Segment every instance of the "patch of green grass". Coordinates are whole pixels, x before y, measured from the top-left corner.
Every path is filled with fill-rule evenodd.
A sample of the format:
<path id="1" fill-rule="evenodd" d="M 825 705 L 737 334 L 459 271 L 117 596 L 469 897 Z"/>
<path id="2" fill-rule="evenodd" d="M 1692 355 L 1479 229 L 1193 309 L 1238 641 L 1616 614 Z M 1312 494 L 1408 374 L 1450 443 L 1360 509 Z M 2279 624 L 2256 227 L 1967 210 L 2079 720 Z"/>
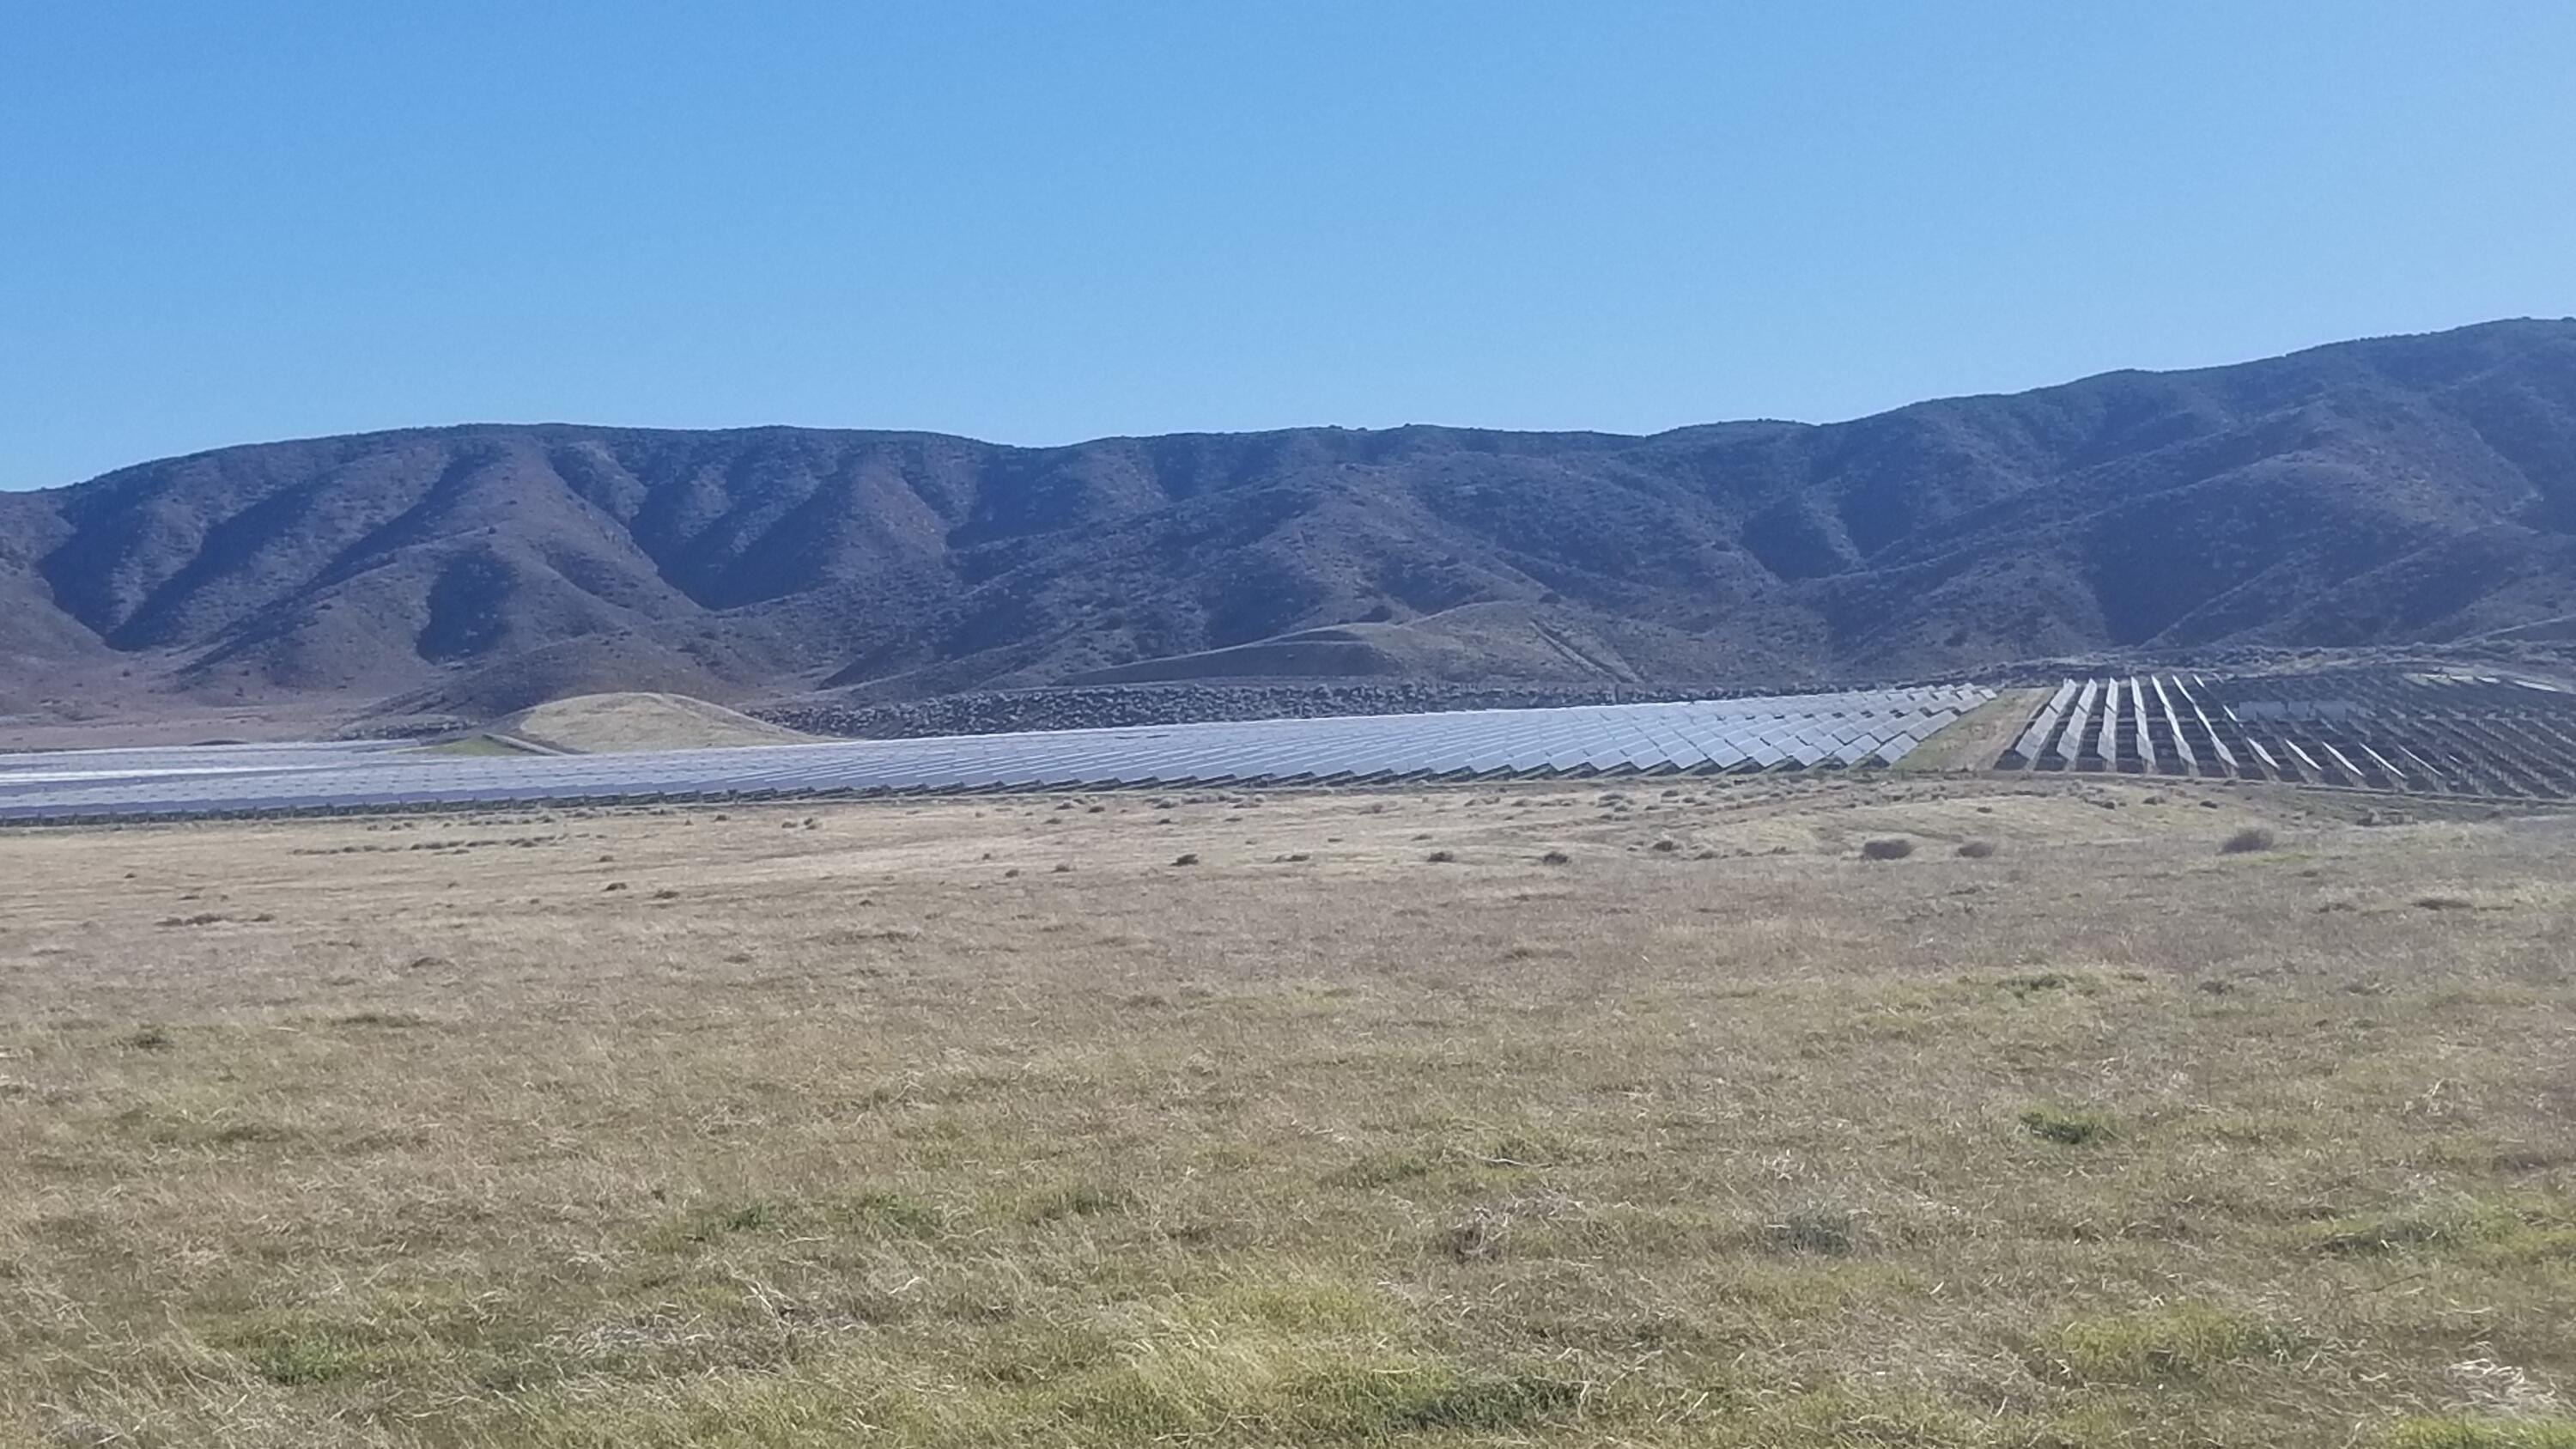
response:
<path id="1" fill-rule="evenodd" d="M 2463 1196 L 2394 1209 L 2344 1214 L 2302 1226 L 2298 1236 L 2312 1250 L 2340 1257 L 2412 1251 L 2463 1255 L 2496 1265 L 2576 1262 L 2576 1207 L 2539 1197 Z"/>
<path id="2" fill-rule="evenodd" d="M 1353 1351 L 1340 1345 L 1238 1332 L 1196 1342 L 1156 1342 L 1131 1346 L 1114 1369 L 1057 1381 L 1058 1413 L 1074 1427 L 1072 1442 L 1125 1445 L 1226 1435 L 1264 1443 L 1379 1443 L 1426 1435 L 1500 1435 L 1533 1432 L 1573 1413 L 1583 1397 L 1580 1383 L 1532 1371 L 1470 1368 L 1443 1360 Z"/>
<path id="3" fill-rule="evenodd" d="M 788 1214 L 777 1204 L 765 1200 L 739 1204 L 703 1206 L 686 1211 L 651 1234 L 655 1246 L 674 1251 L 685 1245 L 703 1245 L 734 1235 L 780 1229 Z"/>
<path id="4" fill-rule="evenodd" d="M 925 1238 L 940 1235 L 948 1226 L 948 1214 L 936 1205 L 898 1193 L 873 1191 L 861 1193 L 834 1205 L 829 1216 L 838 1224 L 894 1235 Z"/>
<path id="5" fill-rule="evenodd" d="M 2155 1384 L 2199 1380 L 2227 1366 L 2269 1360 L 2295 1348 L 2298 1336 L 2257 1317 L 2207 1304 L 2181 1303 L 2130 1312 L 2087 1315 L 2065 1320 L 2039 1336 L 2037 1357 L 2051 1376 L 2073 1383 Z"/>
<path id="6" fill-rule="evenodd" d="M 1088 1183 L 1078 1183 L 1045 1190 L 1028 1199 L 1019 1213 L 1023 1221 L 1034 1224 L 1056 1221 L 1070 1217 L 1092 1217 L 1121 1210 L 1133 1204 L 1133 1194 L 1123 1189 Z"/>
<path id="7" fill-rule="evenodd" d="M 1228 1285 L 1207 1295 L 1205 1316 L 1213 1321 L 1255 1324 L 1276 1331 L 1300 1334 L 1364 1331 L 1375 1335 L 1392 1331 L 1402 1320 L 1396 1304 L 1368 1284 L 1317 1273 L 1286 1272 L 1259 1275 Z"/>
<path id="8" fill-rule="evenodd" d="M 2037 1106 L 2024 1111 L 2019 1118 L 2020 1124 L 2031 1134 L 2044 1140 L 2066 1145 L 2085 1145 L 2105 1140 L 2117 1134 L 2117 1122 L 2108 1113 L 2090 1109 L 2068 1109 L 2049 1106 Z"/>
<path id="9" fill-rule="evenodd" d="M 1352 1410 L 1346 1433 L 1353 1438 L 1391 1437 L 1395 1433 L 1437 1430 L 1495 1433 L 1535 1424 L 1572 1409 L 1580 1400 L 1581 1384 L 1531 1373 L 1448 1373 L 1405 1376 L 1390 1392 L 1382 1381 L 1357 1383 L 1366 1392 L 1344 1395 L 1337 1406 Z"/>
<path id="10" fill-rule="evenodd" d="M 257 1375 L 281 1387 L 306 1387 L 331 1384 L 364 1377 L 370 1366 L 370 1345 L 366 1335 L 349 1326 L 315 1319 L 272 1317 L 218 1337 L 219 1344 L 240 1357 Z"/>
<path id="11" fill-rule="evenodd" d="M 2401 1423 L 2381 1441 L 2386 1449 L 2576 1449 L 2576 1419 L 2448 1415 L 2409 1418 Z"/>
<path id="12" fill-rule="evenodd" d="M 2052 970 L 2008 975 L 1994 979 L 1993 984 L 2008 992 L 2017 1000 L 2027 1000 L 2034 996 L 2067 991 L 2090 993 L 2098 989 L 2098 979 L 2088 973 L 2056 971 Z"/>

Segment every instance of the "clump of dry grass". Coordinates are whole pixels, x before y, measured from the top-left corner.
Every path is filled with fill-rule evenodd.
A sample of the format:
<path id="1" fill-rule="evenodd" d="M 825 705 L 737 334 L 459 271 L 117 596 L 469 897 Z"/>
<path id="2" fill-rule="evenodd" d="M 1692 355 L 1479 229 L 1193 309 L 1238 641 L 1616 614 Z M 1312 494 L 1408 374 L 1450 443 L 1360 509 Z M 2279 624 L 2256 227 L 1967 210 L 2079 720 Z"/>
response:
<path id="1" fill-rule="evenodd" d="M 1912 840 L 1902 837 L 1873 838 L 1863 842 L 1860 848 L 1862 858 L 1875 861 L 1890 861 L 1906 858 L 1914 852 L 1915 846 Z"/>
<path id="2" fill-rule="evenodd" d="M 1972 839 L 1961 843 L 1956 847 L 1955 854 L 1960 857 L 1972 859 L 1983 859 L 1992 857 L 1997 853 L 1998 847 L 1994 842 L 1982 839 Z"/>
<path id="3" fill-rule="evenodd" d="M 2277 838 L 2271 830 L 2257 826 L 2249 826 L 2238 830 L 2227 837 L 2219 847 L 2221 854 L 2237 854 L 2267 852 L 2276 848 Z"/>

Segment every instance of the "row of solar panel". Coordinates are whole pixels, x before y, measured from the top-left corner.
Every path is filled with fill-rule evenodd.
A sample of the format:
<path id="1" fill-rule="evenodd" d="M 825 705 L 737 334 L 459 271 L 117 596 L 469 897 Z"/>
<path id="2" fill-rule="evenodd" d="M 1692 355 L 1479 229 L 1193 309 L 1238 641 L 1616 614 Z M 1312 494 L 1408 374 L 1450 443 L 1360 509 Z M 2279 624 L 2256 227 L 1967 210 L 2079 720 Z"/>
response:
<path id="1" fill-rule="evenodd" d="M 2576 696 L 2537 685 L 2504 690 L 2496 680 L 2418 681 L 2405 675 L 2354 681 L 2342 696 L 2317 692 L 2312 679 L 2297 676 L 2275 697 L 2260 678 L 2215 679 L 2195 674 L 2066 681 L 2041 705 L 1997 764 L 2004 769 L 2107 770 L 2346 785 L 2414 792 L 2576 798 Z"/>
<path id="2" fill-rule="evenodd" d="M 267 812 L 338 807 L 583 799 L 641 799 L 813 792 L 1127 786 L 1829 767 L 1892 763 L 1992 694 L 1971 686 L 1678 703 L 1277 720 L 591 756 L 443 757 L 388 752 L 317 764 L 303 758 L 210 771 L 179 752 L 97 768 L 88 779 L 59 778 L 0 787 L 0 819 Z M 57 774 L 90 770 L 76 755 L 54 755 Z"/>
<path id="3" fill-rule="evenodd" d="M 349 765 L 371 757 L 404 750 L 407 746 L 393 741 L 338 742 L 121 748 L 0 754 L 0 789 L 67 779 L 140 777 L 162 774 L 219 774 L 252 771 L 320 768 Z"/>

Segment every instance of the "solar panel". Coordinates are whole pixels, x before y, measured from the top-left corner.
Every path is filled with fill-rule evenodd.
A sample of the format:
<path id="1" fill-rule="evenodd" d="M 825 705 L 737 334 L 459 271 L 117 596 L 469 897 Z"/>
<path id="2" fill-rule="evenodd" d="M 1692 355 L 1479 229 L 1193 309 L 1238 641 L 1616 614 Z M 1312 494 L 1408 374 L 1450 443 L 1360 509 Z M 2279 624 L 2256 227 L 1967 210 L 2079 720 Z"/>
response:
<path id="1" fill-rule="evenodd" d="M 1229 781 L 1371 779 L 1844 766 L 1890 761 L 1992 695 L 1981 688 L 1945 687 L 1651 704 L 1253 721 L 592 756 L 463 759 L 424 755 L 387 742 L 0 755 L 0 819 L 58 819 L 83 814 L 269 813 L 274 811 L 528 801 L 713 799 L 784 792 L 1205 784 Z"/>

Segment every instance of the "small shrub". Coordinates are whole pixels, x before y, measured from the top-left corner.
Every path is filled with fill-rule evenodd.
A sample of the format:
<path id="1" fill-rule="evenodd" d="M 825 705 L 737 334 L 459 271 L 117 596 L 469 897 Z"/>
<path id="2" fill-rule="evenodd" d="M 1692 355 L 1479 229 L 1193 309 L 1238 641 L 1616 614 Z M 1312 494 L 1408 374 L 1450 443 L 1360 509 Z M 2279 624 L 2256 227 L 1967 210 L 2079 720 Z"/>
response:
<path id="1" fill-rule="evenodd" d="M 126 1038 L 126 1045 L 137 1049 L 150 1051 L 165 1050 L 174 1045 L 174 1038 L 166 1027 L 156 1024 L 142 1026 Z"/>
<path id="2" fill-rule="evenodd" d="M 1973 839 L 1960 844 L 1956 849 L 1955 854 L 1960 857 L 1975 859 L 1983 859 L 1991 857 L 1996 854 L 1998 848 L 1994 842 L 1980 839 Z"/>
<path id="3" fill-rule="evenodd" d="M 2219 848 L 2221 854 L 2236 854 L 2266 852 L 2275 848 L 2277 840 L 2272 831 L 2261 827 L 2247 827 L 2234 832 L 2222 842 Z"/>
<path id="4" fill-rule="evenodd" d="M 2472 910 L 2476 907 L 2473 901 L 2458 896 L 2438 895 L 2429 895 L 2415 899 L 2414 904 L 2417 908 L 2434 911 Z"/>
<path id="5" fill-rule="evenodd" d="M 1666 854 L 1675 853 L 1680 849 L 1678 842 L 1669 838 L 1663 838 L 1655 841 L 1650 847 L 1653 852 Z"/>
<path id="6" fill-rule="evenodd" d="M 1180 867 L 1195 866 L 1201 863 L 1201 857 L 1195 853 L 1183 853 L 1176 857 L 1173 864 Z"/>
<path id="7" fill-rule="evenodd" d="M 2097 1111 L 2035 1107 L 2022 1113 L 2019 1120 L 2026 1131 L 2044 1140 L 2067 1145 L 2084 1145 L 2107 1138 L 2114 1134 L 2115 1124 L 2108 1115 Z"/>
<path id="8" fill-rule="evenodd" d="M 1876 861 L 1898 860 L 1909 856 L 1915 848 L 1911 840 L 1900 837 L 1867 840 L 1860 848 L 1860 853 L 1863 858 Z"/>
<path id="9" fill-rule="evenodd" d="M 1555 866 L 1563 866 L 1571 863 L 1571 858 L 1565 851 L 1552 849 L 1539 856 L 1539 862 L 1546 865 Z"/>
<path id="10" fill-rule="evenodd" d="M 1457 859 L 1455 853 L 1445 849 L 1430 851 L 1426 858 L 1429 863 L 1454 863 Z"/>

